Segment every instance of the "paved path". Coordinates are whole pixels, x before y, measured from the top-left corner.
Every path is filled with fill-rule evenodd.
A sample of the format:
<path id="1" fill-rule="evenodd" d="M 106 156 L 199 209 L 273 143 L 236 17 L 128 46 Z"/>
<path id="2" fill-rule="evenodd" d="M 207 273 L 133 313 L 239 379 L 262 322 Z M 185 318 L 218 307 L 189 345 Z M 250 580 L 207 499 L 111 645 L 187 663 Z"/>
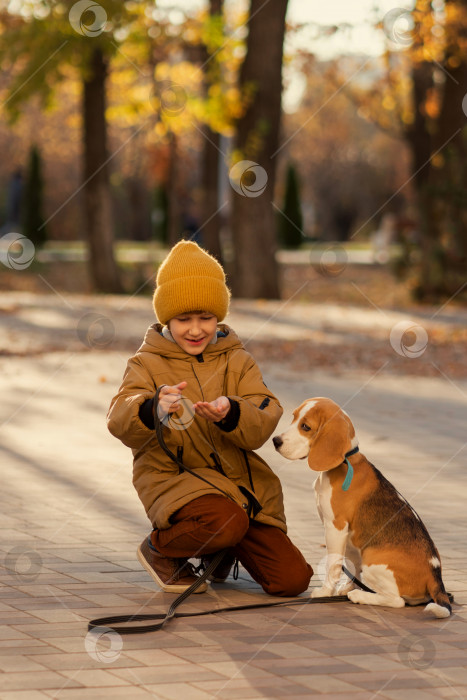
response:
<path id="1" fill-rule="evenodd" d="M 0 700 L 83 699 L 114 697 L 171 699 L 320 697 L 359 700 L 382 698 L 425 700 L 436 698 L 467 698 L 467 589 L 466 538 L 466 381 L 458 379 L 455 384 L 443 378 L 401 377 L 378 373 L 298 373 L 277 364 L 263 365 L 265 381 L 282 400 L 286 412 L 278 429 L 289 424 L 291 409 L 306 397 L 328 395 L 346 407 L 356 426 L 362 451 L 391 479 L 422 516 L 442 554 L 445 584 L 456 596 L 455 614 L 447 620 L 428 619 L 421 608 L 390 609 L 342 604 L 301 606 L 173 621 L 165 632 L 95 641 L 86 636 L 86 622 L 92 617 L 138 611 L 164 611 L 173 597 L 160 592 L 135 559 L 135 549 L 148 530 L 148 522 L 131 483 L 131 452 L 106 432 L 105 412 L 123 374 L 128 351 L 114 344 L 111 351 L 83 350 L 65 343 L 57 352 L 25 356 L 6 356 L 0 359 L 2 487 L 0 491 L 2 536 L 0 544 Z M 317 587 L 323 554 L 323 534 L 312 495 L 313 475 L 303 462 L 285 462 L 268 443 L 260 451 L 283 481 L 290 534 L 318 573 L 310 584 Z M 242 569 L 238 580 L 211 587 L 208 593 L 186 603 L 186 611 L 265 600 L 265 596 Z M 50 316 L 49 339 L 61 333 L 56 308 Z"/>

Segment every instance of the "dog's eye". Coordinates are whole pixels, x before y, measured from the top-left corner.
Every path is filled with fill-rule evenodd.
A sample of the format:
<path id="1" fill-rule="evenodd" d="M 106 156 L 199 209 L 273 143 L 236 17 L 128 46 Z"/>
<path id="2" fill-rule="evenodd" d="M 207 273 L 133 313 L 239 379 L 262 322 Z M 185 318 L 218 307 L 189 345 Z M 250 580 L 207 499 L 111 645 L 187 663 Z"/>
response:
<path id="1" fill-rule="evenodd" d="M 302 423 L 300 427 L 303 431 L 307 432 L 311 430 L 311 429 L 306 423 Z"/>

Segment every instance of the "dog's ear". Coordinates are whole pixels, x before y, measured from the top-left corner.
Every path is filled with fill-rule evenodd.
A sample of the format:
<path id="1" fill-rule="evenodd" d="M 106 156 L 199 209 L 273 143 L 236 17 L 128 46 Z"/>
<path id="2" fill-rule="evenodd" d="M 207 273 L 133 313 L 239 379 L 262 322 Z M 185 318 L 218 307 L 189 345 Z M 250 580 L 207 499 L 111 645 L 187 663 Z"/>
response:
<path id="1" fill-rule="evenodd" d="M 311 469 L 315 471 L 327 471 L 340 465 L 344 460 L 346 453 L 352 449 L 352 438 L 356 435 L 352 423 L 346 414 L 335 403 L 328 411 L 323 412 L 323 418 L 317 431 L 311 443 L 310 450 L 308 457 L 308 463 Z"/>

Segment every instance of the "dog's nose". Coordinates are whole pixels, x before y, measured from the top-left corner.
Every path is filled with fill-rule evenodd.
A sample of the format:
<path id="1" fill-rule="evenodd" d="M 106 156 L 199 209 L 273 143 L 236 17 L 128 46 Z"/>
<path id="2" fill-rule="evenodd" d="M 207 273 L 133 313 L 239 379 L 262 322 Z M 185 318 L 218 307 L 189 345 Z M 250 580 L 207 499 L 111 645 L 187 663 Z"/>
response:
<path id="1" fill-rule="evenodd" d="M 283 443 L 283 441 L 281 437 L 279 436 L 275 436 L 273 439 L 273 443 L 276 449 L 278 449 Z"/>

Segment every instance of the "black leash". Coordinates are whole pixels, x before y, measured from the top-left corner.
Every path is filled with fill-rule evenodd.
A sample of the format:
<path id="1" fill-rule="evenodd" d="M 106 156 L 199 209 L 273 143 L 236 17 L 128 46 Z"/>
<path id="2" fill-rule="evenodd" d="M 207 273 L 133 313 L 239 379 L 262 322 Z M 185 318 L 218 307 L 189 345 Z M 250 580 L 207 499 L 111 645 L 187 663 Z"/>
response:
<path id="1" fill-rule="evenodd" d="M 231 606 L 200 612 L 183 613 L 174 611 L 210 576 L 225 556 L 226 550 L 218 552 L 197 580 L 173 601 L 166 613 L 123 615 L 104 617 L 91 620 L 88 624 L 88 629 L 98 633 L 117 632 L 121 635 L 146 633 L 161 630 L 169 620 L 174 618 L 210 615 L 226 612 L 295 605 L 305 605 L 319 603 L 349 602 L 346 595 L 340 595 L 328 597 L 304 598 L 297 597 L 277 602 L 251 604 L 238 606 Z M 231 496 L 202 476 L 189 468 L 166 446 L 162 431 L 162 424 L 157 412 L 160 391 L 162 387 L 158 387 L 154 399 L 154 416 L 155 430 L 159 444 L 164 451 L 180 468 L 205 482 L 222 493 L 229 499 L 233 500 Z M 261 510 L 261 506 L 247 489 L 241 491 L 247 497 L 251 512 L 255 514 Z M 374 592 L 353 576 L 346 568 L 342 567 L 345 574 L 365 591 Z M 155 621 L 159 620 L 158 624 L 122 626 L 126 623 Z"/>
<path id="2" fill-rule="evenodd" d="M 175 613 L 175 609 L 182 601 L 178 597 L 171 605 L 168 612 L 160 614 L 125 615 L 102 618 L 90 621 L 88 625 L 88 630 L 93 630 L 98 633 L 117 632 L 121 635 L 146 633 L 160 630 L 169 619 L 176 618 L 201 616 L 218 614 L 218 613 L 276 607 L 281 607 L 319 603 L 349 602 L 347 595 L 337 595 L 332 597 L 299 598 L 275 602 L 223 607 L 201 612 Z M 154 620 L 163 620 L 157 624 L 149 625 L 119 626 L 121 624 L 136 621 L 152 621 Z M 189 594 L 189 588 L 182 595 Z"/>
<path id="3" fill-rule="evenodd" d="M 202 616 L 227 612 L 293 605 L 305 605 L 313 603 L 348 602 L 348 597 L 343 595 L 328 597 L 306 598 L 295 597 L 291 599 L 275 602 L 251 604 L 236 606 L 231 606 L 199 612 L 175 612 L 176 608 L 188 598 L 207 578 L 216 568 L 225 554 L 225 549 L 215 556 L 198 580 L 177 597 L 170 606 L 167 613 L 123 615 L 105 617 L 92 620 L 88 623 L 88 630 L 101 634 L 115 631 L 121 635 L 138 634 L 157 631 L 163 628 L 168 621 L 174 618 Z M 159 620 L 158 624 L 125 626 L 125 623 L 154 621 Z"/>
<path id="4" fill-rule="evenodd" d="M 342 566 L 342 570 L 348 577 L 348 578 L 360 588 L 364 591 L 371 593 L 376 593 L 372 589 L 368 587 L 348 570 L 343 564 Z"/>

